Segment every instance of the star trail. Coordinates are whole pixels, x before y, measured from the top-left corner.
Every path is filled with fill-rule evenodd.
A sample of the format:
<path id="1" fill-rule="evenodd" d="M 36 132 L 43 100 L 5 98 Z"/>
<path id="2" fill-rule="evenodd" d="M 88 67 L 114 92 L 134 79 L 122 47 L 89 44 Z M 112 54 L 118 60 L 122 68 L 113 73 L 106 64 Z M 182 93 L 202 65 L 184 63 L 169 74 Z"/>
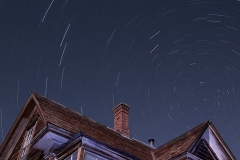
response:
<path id="1" fill-rule="evenodd" d="M 1 77 L 0 81 L 1 141 L 2 142 L 31 92 L 36 92 L 68 107 L 104 125 L 113 128 L 113 117 L 112 108 L 122 101 L 131 107 L 129 116 L 131 137 L 147 143 L 148 138 L 154 138 L 156 147 L 161 145 L 178 136 L 206 120 L 212 121 L 229 147 L 237 158 L 240 158 L 240 40 L 240 2 L 233 0 L 103 0 L 43 0 L 39 1 L 35 0 L 1 0 L 0 5 L 0 65 Z"/>

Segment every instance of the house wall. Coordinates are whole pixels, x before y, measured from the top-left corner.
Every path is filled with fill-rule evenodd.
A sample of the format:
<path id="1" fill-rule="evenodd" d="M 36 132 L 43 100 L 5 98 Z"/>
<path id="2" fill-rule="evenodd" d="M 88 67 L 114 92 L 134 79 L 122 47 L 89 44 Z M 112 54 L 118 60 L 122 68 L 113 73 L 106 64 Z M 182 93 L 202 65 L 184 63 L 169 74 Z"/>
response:
<path id="1" fill-rule="evenodd" d="M 27 129 L 33 125 L 35 125 L 35 129 L 33 134 L 32 139 L 36 136 L 39 131 L 44 127 L 44 123 L 40 116 L 39 115 L 36 109 L 33 110 L 33 111 L 27 119 L 28 119 L 28 121 L 27 125 L 25 125 L 24 131 L 23 131 L 21 136 L 17 142 L 10 157 L 9 156 L 9 160 L 15 160 L 19 159 L 22 150 L 22 146 L 25 140 L 26 133 Z M 42 151 L 34 149 L 31 146 L 30 149 L 28 151 L 28 159 L 31 159 L 38 160 L 40 156 L 42 153 Z"/>
<path id="2" fill-rule="evenodd" d="M 28 152 L 28 159 L 37 160 L 43 159 L 42 158 L 42 151 L 40 150 L 35 149 L 31 147 L 29 151 Z M 42 117 L 39 117 L 36 123 L 35 129 L 32 139 L 34 138 L 45 125 L 42 119 L 40 118 Z"/>
<path id="3" fill-rule="evenodd" d="M 5 159 L 9 159 L 9 158 L 11 155 L 14 148 L 11 146 L 15 146 L 15 145 L 18 141 L 21 136 L 22 135 L 18 135 L 21 134 L 23 132 L 25 125 L 26 127 L 27 119 L 23 118 L 19 121 L 19 122 L 17 126 L 13 131 L 13 132 L 9 140 L 6 144 L 5 148 L 3 148 L 3 150 L 1 154 L 1 158 L 5 160 Z"/>

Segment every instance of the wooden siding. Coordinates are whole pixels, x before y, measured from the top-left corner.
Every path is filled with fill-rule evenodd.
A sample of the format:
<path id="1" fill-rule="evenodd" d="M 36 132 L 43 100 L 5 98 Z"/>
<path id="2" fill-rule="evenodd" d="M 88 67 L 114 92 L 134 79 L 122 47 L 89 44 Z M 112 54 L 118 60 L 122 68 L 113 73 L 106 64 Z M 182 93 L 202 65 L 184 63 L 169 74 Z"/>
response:
<path id="1" fill-rule="evenodd" d="M 79 147 L 78 150 L 78 155 L 77 160 L 83 160 L 84 156 L 84 149 L 81 147 Z"/>
<path id="2" fill-rule="evenodd" d="M 36 150 L 38 149 L 31 148 L 29 151 L 27 158 L 27 159 L 32 160 L 39 160 L 43 159 L 43 154 L 41 150 Z"/>
<path id="3" fill-rule="evenodd" d="M 28 154 L 27 158 L 28 157 L 27 159 L 35 160 L 39 160 L 43 158 L 43 154 L 41 150 L 38 150 L 31 147 L 29 151 L 28 150 Z M 34 139 L 34 138 L 45 125 L 41 118 L 39 116 L 39 118 L 36 123 L 35 129 L 32 139 Z"/>
<path id="4" fill-rule="evenodd" d="M 19 134 L 21 134 L 23 131 L 25 125 L 26 127 L 27 120 L 24 118 L 22 118 L 19 123 L 12 135 L 7 145 L 6 144 L 6 148 L 4 148 L 4 150 L 1 156 L 4 160 L 7 159 L 9 159 L 10 155 L 11 156 L 13 149 L 14 151 L 13 146 L 15 146 L 15 143 L 19 141 L 19 136 L 21 140 L 22 136 L 21 138 Z"/>
<path id="5" fill-rule="evenodd" d="M 34 139 L 35 136 L 42 130 L 45 125 L 42 119 L 41 118 L 40 116 L 35 127 L 35 131 L 34 132 L 32 140 L 33 139 Z"/>
<path id="6" fill-rule="evenodd" d="M 9 159 L 11 160 L 15 160 L 19 159 L 21 152 L 23 143 L 24 143 L 25 138 L 27 129 L 28 129 L 29 125 L 35 125 L 35 128 L 32 139 L 33 139 L 40 130 L 44 127 L 44 123 L 40 117 L 37 110 L 35 109 L 28 118 L 29 119 L 27 124 L 25 128 L 24 127 L 24 132 L 22 134 L 20 138 L 17 142 Z M 31 146 L 27 154 L 29 158 L 27 159 L 32 159 L 37 160 L 41 154 L 42 152 L 42 151 L 34 149 Z M 38 117 L 38 119 L 35 118 Z"/>

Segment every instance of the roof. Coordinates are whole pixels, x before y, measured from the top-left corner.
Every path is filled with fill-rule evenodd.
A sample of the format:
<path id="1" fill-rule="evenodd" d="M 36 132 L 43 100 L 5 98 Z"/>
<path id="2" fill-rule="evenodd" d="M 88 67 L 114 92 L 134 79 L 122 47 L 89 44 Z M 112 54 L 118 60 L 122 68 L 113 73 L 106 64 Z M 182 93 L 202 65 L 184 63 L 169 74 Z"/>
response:
<path id="1" fill-rule="evenodd" d="M 26 111 L 30 112 L 31 108 L 36 105 L 41 118 L 44 122 L 44 124 L 50 123 L 58 127 L 62 128 L 75 134 L 73 138 L 63 145 L 62 147 L 67 145 L 72 142 L 81 135 L 88 136 L 94 140 L 121 153 L 128 154 L 141 159 L 148 160 L 152 159 L 165 160 L 173 158 L 177 156 L 182 155 L 187 152 L 191 152 L 191 150 L 196 143 L 204 133 L 208 127 L 212 130 L 226 152 L 234 159 L 236 159 L 214 126 L 209 120 L 201 124 L 187 132 L 165 144 L 155 149 L 154 149 L 147 145 L 138 141 L 123 135 L 99 123 L 68 108 L 67 108 L 60 104 L 35 93 L 31 93 L 31 94 L 25 105 L 21 111 L 18 117 L 0 148 L 0 153 L 1 155 L 4 148 L 5 148 L 19 120 L 24 114 Z"/>
<path id="2" fill-rule="evenodd" d="M 104 144 L 95 139 L 94 139 L 91 137 L 90 137 L 86 134 L 82 132 L 78 132 L 78 133 L 74 135 L 75 136 L 70 139 L 65 143 L 64 143 L 53 150 L 54 153 L 56 153 L 60 151 L 64 148 L 67 147 L 67 146 L 73 144 L 71 143 L 78 139 L 84 137 L 88 138 L 89 139 L 93 140 L 99 144 L 101 144 L 110 149 L 116 151 L 121 154 L 126 155 L 132 159 L 136 160 L 140 160 L 141 159 L 136 156 L 132 155 L 129 153 L 122 150 L 117 149 L 112 146 Z"/>
<path id="3" fill-rule="evenodd" d="M 68 108 L 67 108 L 60 104 L 46 98 L 36 93 L 32 93 L 31 95 L 35 100 L 39 108 L 43 118 L 45 121 L 67 130 L 74 133 L 78 133 L 80 131 L 97 140 L 102 143 L 106 144 L 120 150 L 125 151 L 142 159 L 152 159 L 151 152 L 153 149 L 149 146 L 135 140 L 131 138 L 126 137 L 115 131 L 99 123 Z"/>
<path id="4" fill-rule="evenodd" d="M 213 123 L 208 120 L 208 121 L 205 122 L 199 125 L 187 132 L 174 139 L 167 143 L 159 147 L 153 151 L 154 157 L 160 160 L 167 160 L 173 158 L 177 156 L 181 156 L 181 155 L 191 151 L 196 143 L 202 136 L 208 127 L 215 133 L 218 139 L 221 144 L 220 144 L 224 149 L 229 156 L 233 158 L 231 159 L 236 159 L 218 132 L 213 124 Z"/>
<path id="5" fill-rule="evenodd" d="M 188 150 L 191 146 L 202 134 L 208 126 L 210 122 L 208 121 L 205 122 L 201 124 L 189 131 L 176 138 L 165 144 L 161 146 L 155 150 L 153 152 L 156 158 L 159 159 L 164 160 L 172 158 L 185 152 L 188 151 Z"/>

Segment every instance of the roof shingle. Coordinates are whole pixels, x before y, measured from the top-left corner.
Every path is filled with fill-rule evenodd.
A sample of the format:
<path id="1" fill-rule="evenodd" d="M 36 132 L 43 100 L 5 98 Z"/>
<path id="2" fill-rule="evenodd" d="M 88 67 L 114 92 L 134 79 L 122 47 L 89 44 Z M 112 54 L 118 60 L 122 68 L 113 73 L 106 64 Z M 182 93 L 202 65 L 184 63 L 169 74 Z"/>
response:
<path id="1" fill-rule="evenodd" d="M 162 160 L 166 160 L 174 157 L 183 153 L 187 151 L 195 141 L 196 140 L 200 137 L 207 127 L 209 123 L 209 121 L 207 121 L 201 124 L 189 131 L 176 138 L 165 144 L 159 147 L 153 151 L 154 154 L 157 159 Z"/>
<path id="2" fill-rule="evenodd" d="M 45 121 L 67 130 L 73 133 L 77 133 L 82 132 L 101 143 L 111 146 L 116 149 L 120 151 L 129 153 L 141 159 L 145 160 L 149 160 L 153 159 L 152 155 L 158 160 L 167 160 L 185 153 L 189 150 L 192 146 L 202 135 L 210 124 L 215 131 L 216 129 L 209 120 L 199 125 L 187 132 L 165 144 L 155 149 L 154 149 L 147 145 L 131 138 L 125 136 L 113 130 L 74 111 L 69 109 L 58 103 L 48 99 L 36 93 L 32 93 L 33 98 L 36 100 L 41 112 L 43 117 Z M 225 144 L 220 135 L 219 136 L 221 141 Z"/>
<path id="3" fill-rule="evenodd" d="M 61 105 L 38 94 L 32 93 L 38 103 L 42 113 L 45 120 L 46 121 L 71 132 L 76 133 L 80 131 L 97 140 L 101 142 L 132 154 L 140 158 L 141 159 L 148 160 L 152 159 L 151 152 L 153 149 L 149 146 L 130 138 L 124 136 L 110 129 L 105 126 L 86 117 Z"/>

